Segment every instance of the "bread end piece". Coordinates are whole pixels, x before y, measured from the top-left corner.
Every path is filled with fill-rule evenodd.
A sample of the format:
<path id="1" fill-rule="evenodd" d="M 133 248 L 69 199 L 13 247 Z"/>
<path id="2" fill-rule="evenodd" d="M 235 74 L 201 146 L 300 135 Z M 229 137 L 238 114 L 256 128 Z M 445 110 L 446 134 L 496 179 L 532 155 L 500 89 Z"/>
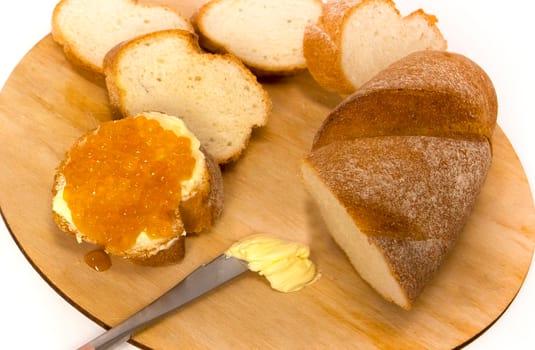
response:
<path id="1" fill-rule="evenodd" d="M 463 229 L 484 183 L 491 164 L 490 144 L 486 139 L 468 140 L 422 136 L 381 136 L 334 142 L 311 152 L 304 162 L 302 169 L 305 186 L 317 204 L 332 236 L 348 256 L 361 276 L 386 299 L 394 302 L 404 308 L 409 308 L 435 275 Z"/>
<path id="2" fill-rule="evenodd" d="M 380 71 L 393 62 L 412 52 L 426 49 L 443 50 L 447 49 L 447 43 L 436 25 L 437 20 L 435 16 L 427 14 L 420 8 L 403 18 L 391 0 L 338 0 L 328 2 L 324 5 L 322 14 L 315 25 L 311 25 L 306 29 L 303 41 L 305 57 L 309 71 L 316 81 L 326 89 L 344 95 L 351 94 Z"/>

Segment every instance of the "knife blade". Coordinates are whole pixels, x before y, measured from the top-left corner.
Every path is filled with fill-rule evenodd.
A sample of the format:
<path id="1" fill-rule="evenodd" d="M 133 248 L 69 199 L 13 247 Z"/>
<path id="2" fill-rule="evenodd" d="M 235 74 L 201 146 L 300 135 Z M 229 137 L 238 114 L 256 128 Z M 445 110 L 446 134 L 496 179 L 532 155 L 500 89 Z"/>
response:
<path id="1" fill-rule="evenodd" d="M 105 332 L 79 348 L 77 350 L 101 350 L 106 349 L 119 342 L 126 341 L 131 337 L 133 333 L 191 301 L 249 270 L 246 262 L 242 260 L 222 254 L 210 262 L 201 266 L 195 270 L 175 286 L 150 304 L 133 315 L 121 323 Z"/>

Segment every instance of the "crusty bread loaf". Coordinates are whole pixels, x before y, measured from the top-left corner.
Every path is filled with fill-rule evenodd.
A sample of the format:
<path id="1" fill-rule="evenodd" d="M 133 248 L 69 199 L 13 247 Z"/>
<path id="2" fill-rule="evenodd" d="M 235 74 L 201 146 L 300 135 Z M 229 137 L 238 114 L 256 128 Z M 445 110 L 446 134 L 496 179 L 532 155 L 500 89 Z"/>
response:
<path id="1" fill-rule="evenodd" d="M 180 29 L 193 30 L 190 22 L 177 12 L 168 7 L 162 5 L 142 4 L 135 0 L 62 0 L 56 5 L 52 19 L 52 36 L 64 49 L 66 55 L 74 64 L 92 72 L 102 74 L 102 65 L 105 54 L 116 45 L 121 42 L 149 32 L 166 29 Z"/>
<path id="2" fill-rule="evenodd" d="M 497 113 L 497 97 L 491 81 L 484 71 L 474 62 L 463 56 L 446 52 L 426 50 L 414 53 L 391 65 L 340 104 L 324 122 L 315 137 L 313 149 L 303 163 L 302 170 L 305 186 L 318 206 L 334 239 L 347 254 L 358 273 L 386 299 L 408 310 L 436 272 L 462 230 L 484 182 L 492 161 L 491 140 Z"/>
<path id="3" fill-rule="evenodd" d="M 152 33 L 139 37 L 121 45 L 110 51 L 105 60 L 105 77 L 111 105 L 123 116 L 133 115 L 145 111 L 160 111 L 181 118 L 200 140 L 206 150 L 219 164 L 236 160 L 247 145 L 253 128 L 265 125 L 271 110 L 271 101 L 269 95 L 257 81 L 255 77 L 235 56 L 205 53 L 200 49 L 195 35 L 189 32 L 180 30 L 170 30 Z"/>
<path id="4" fill-rule="evenodd" d="M 318 22 L 307 27 L 304 36 L 304 54 L 309 71 L 316 81 L 326 89 L 346 95 L 351 93 L 390 64 L 412 52 L 426 49 L 443 50 L 447 49 L 447 43 L 436 25 L 437 19 L 420 9 L 403 18 L 391 0 L 334 0 L 326 3 Z"/>
<path id="5" fill-rule="evenodd" d="M 184 241 L 187 233 L 197 233 L 210 228 L 221 213 L 223 202 L 222 178 L 219 168 L 202 149 L 200 143 L 179 118 L 156 112 L 148 112 L 117 121 L 106 122 L 80 138 L 66 154 L 56 172 L 53 189 L 53 202 L 52 207 L 55 221 L 60 229 L 75 236 L 79 242 L 83 241 L 102 246 L 106 252 L 146 265 L 160 265 L 178 262 L 185 254 Z"/>
<path id="6" fill-rule="evenodd" d="M 192 20 L 195 27 L 200 36 L 200 44 L 211 51 L 232 53 L 241 60 L 258 75 L 273 75 L 290 74 L 306 68 L 305 59 L 303 53 L 303 36 L 306 25 L 315 23 L 321 12 L 322 4 L 321 0 L 296 0 L 292 1 L 280 0 L 212 0 L 201 7 Z"/>

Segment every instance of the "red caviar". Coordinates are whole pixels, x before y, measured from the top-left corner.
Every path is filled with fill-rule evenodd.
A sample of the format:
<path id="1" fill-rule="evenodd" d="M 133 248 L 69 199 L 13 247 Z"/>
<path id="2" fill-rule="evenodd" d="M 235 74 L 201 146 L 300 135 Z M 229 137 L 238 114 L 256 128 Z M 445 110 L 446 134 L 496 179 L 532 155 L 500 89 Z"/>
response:
<path id="1" fill-rule="evenodd" d="M 150 238 L 172 238 L 183 232 L 177 232 L 175 220 L 181 199 L 181 182 L 188 179 L 192 176 L 196 160 L 192 155 L 190 138 L 176 135 L 173 131 L 164 129 L 158 121 L 139 116 L 101 124 L 95 132 L 89 134 L 70 151 L 66 165 L 62 171 L 66 179 L 63 197 L 71 211 L 73 222 L 80 232 L 96 243 L 112 250 L 124 251 L 133 246 L 140 232 L 145 231 Z"/>

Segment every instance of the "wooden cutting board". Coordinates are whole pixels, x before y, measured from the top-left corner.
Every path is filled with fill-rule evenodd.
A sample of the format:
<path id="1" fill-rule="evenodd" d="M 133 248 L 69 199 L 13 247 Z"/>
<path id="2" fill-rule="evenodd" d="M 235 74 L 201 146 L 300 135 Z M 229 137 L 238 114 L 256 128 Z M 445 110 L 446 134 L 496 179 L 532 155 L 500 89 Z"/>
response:
<path id="1" fill-rule="evenodd" d="M 132 343 L 154 349 L 188 348 L 247 349 L 359 348 L 452 348 L 467 342 L 497 319 L 516 295 L 526 275 L 535 245 L 535 212 L 528 184 L 521 165 L 505 135 L 498 128 L 494 136 L 493 166 L 473 213 L 456 247 L 412 311 L 408 312 L 382 300 L 356 273 L 342 252 L 330 237 L 317 209 L 299 181 L 299 162 L 309 149 L 313 135 L 327 114 L 342 99 L 321 89 L 307 73 L 262 82 L 273 99 L 273 112 L 267 126 L 254 132 L 250 145 L 241 160 L 223 168 L 226 195 L 224 214 L 212 231 L 187 240 L 187 256 L 181 264 L 157 268 L 140 267 L 114 258 L 112 268 L 106 272 L 96 273 L 83 262 L 83 257 L 93 246 L 77 243 L 54 226 L 51 214 L 51 189 L 54 171 L 67 150 L 79 136 L 111 117 L 103 84 L 80 73 L 66 61 L 60 48 L 48 35 L 31 50 L 14 71 L 0 95 L 0 156 L 3 166 L 0 176 L 1 208 L 14 239 L 29 261 L 50 285 L 78 309 L 105 327 L 113 326 L 152 301 L 179 281 L 200 264 L 207 262 L 225 250 L 232 242 L 253 232 L 267 232 L 309 244 L 322 276 L 318 282 L 299 292 L 286 294 L 273 291 L 264 279 L 251 273 L 186 306 L 135 337 Z M 90 339 L 80 335 L 81 343 Z"/>

